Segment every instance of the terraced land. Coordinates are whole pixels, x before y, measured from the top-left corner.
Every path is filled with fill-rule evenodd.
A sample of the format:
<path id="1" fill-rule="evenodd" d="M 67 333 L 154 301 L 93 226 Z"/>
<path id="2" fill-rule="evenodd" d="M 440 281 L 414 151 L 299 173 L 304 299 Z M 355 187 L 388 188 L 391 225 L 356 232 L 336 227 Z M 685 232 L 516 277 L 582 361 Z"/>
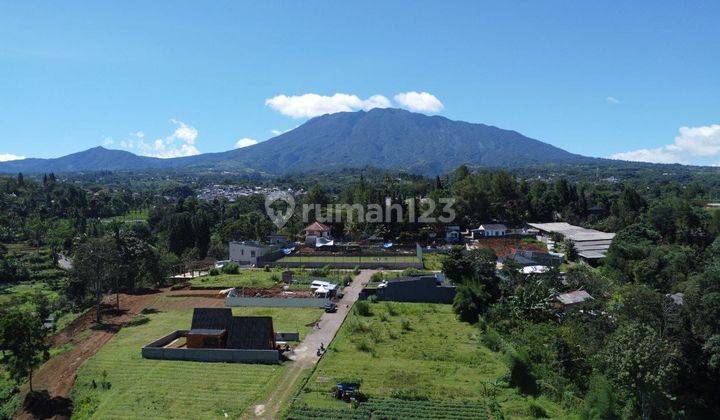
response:
<path id="1" fill-rule="evenodd" d="M 471 418 L 500 418 L 500 413 L 510 418 L 531 418 L 542 412 L 549 417 L 567 417 L 562 408 L 544 397 L 536 398 L 524 396 L 506 385 L 503 378 L 508 372 L 503 355 L 489 350 L 479 343 L 479 332 L 476 327 L 458 321 L 450 305 L 381 302 L 370 304 L 371 316 L 361 316 L 355 311 L 349 315 L 329 349 L 287 413 L 290 418 L 420 418 L 458 418 L 467 415 Z M 355 408 L 334 398 L 331 391 L 336 383 L 344 380 L 361 381 L 361 391 L 371 399 Z"/>
<path id="2" fill-rule="evenodd" d="M 124 328 L 81 368 L 72 392 L 75 407 L 74 418 L 238 418 L 252 403 L 261 399 L 275 387 L 280 374 L 288 366 L 284 365 L 261 365 L 149 360 L 141 358 L 141 347 L 151 341 L 174 330 L 189 327 L 192 317 L 192 308 L 187 308 L 143 315 L 149 320 L 139 325 Z M 303 337 L 309 329 L 308 325 L 317 320 L 323 311 L 316 309 L 246 308 L 234 308 L 234 314 L 273 316 L 275 331 L 299 331 Z"/>

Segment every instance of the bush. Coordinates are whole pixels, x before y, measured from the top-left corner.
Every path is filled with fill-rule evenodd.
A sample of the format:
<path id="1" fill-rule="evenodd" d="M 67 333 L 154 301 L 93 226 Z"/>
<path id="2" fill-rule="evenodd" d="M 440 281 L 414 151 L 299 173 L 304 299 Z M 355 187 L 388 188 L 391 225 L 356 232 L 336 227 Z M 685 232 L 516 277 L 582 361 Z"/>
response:
<path id="1" fill-rule="evenodd" d="M 264 268 L 263 268 L 265 272 L 270 272 L 271 270 L 271 269 L 269 265 L 265 265 Z"/>
<path id="2" fill-rule="evenodd" d="M 488 329 L 485 333 L 481 335 L 480 340 L 483 345 L 489 349 L 493 351 L 497 352 L 501 350 L 504 343 L 503 339 L 497 331 L 493 329 Z"/>
<path id="3" fill-rule="evenodd" d="M 348 275 L 347 275 L 343 277 L 343 279 L 342 283 L 344 287 L 349 286 L 352 281 L 352 277 Z"/>
<path id="4" fill-rule="evenodd" d="M 216 276 L 220 275 L 220 270 L 217 268 L 214 267 L 209 270 L 209 275 L 212 276 Z"/>
<path id="5" fill-rule="evenodd" d="M 403 331 L 412 331 L 412 326 L 410 322 L 406 319 L 403 319 L 399 322 L 401 322 L 401 327 Z"/>
<path id="6" fill-rule="evenodd" d="M 355 304 L 355 313 L 361 316 L 362 316 L 368 317 L 373 315 L 370 305 L 371 304 L 367 301 L 357 301 Z"/>
<path id="7" fill-rule="evenodd" d="M 151 320 L 149 318 L 141 315 L 135 317 L 125 325 L 128 327 L 132 327 L 142 325 L 147 323 Z"/>
<path id="8" fill-rule="evenodd" d="M 528 409 L 530 415 L 535 418 L 544 418 L 548 417 L 547 413 L 543 407 L 538 404 L 538 403 L 533 401 L 529 404 Z"/>
<path id="9" fill-rule="evenodd" d="M 396 316 L 399 314 L 399 310 L 397 306 L 397 305 L 394 304 L 390 302 L 385 302 L 385 307 L 389 316 Z"/>
<path id="10" fill-rule="evenodd" d="M 506 351 L 506 362 L 508 366 L 510 376 L 509 381 L 510 386 L 515 387 L 522 393 L 528 395 L 536 395 L 538 392 L 538 388 L 535 376 L 534 376 L 528 354 L 523 349 L 516 349 L 509 347 Z"/>
<path id="11" fill-rule="evenodd" d="M 357 350 L 364 352 L 371 353 L 374 351 L 374 347 L 372 345 L 367 339 L 364 338 L 362 339 L 356 343 L 356 346 Z"/>
<path id="12" fill-rule="evenodd" d="M 235 263 L 231 262 L 226 264 L 222 267 L 222 272 L 225 274 L 239 274 L 240 270 L 239 266 Z"/>
<path id="13" fill-rule="evenodd" d="M 618 403 L 614 394 L 612 386 L 608 379 L 603 376 L 596 376 L 590 379 L 589 389 L 584 400 L 584 406 L 581 412 L 582 419 L 615 419 L 619 418 L 618 411 Z"/>
<path id="14" fill-rule="evenodd" d="M 376 272 L 371 276 L 370 281 L 373 282 L 381 282 L 384 280 L 384 276 L 382 272 Z"/>
<path id="15" fill-rule="evenodd" d="M 359 266 L 355 266 L 353 269 L 353 274 L 355 275 L 359 275 L 360 273 L 360 271 Z"/>

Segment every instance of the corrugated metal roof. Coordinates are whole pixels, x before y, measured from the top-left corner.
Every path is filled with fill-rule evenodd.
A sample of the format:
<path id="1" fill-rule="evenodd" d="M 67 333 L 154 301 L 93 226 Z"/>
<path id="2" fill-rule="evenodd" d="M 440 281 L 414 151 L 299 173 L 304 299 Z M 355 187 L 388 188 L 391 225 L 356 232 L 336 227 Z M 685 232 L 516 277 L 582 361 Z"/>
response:
<path id="1" fill-rule="evenodd" d="M 589 293 L 584 290 L 579 290 L 571 292 L 565 293 L 558 295 L 556 299 L 565 305 L 577 304 L 586 301 L 584 300 L 592 299 L 592 297 Z"/>

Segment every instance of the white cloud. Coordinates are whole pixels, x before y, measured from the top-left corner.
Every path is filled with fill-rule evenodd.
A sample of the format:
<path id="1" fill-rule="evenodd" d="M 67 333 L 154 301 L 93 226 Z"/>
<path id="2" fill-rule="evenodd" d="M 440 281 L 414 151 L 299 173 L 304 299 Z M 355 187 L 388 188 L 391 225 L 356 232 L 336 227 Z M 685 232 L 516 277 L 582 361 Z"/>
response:
<path id="1" fill-rule="evenodd" d="M 341 112 L 347 112 L 361 110 L 368 110 L 374 108 L 386 108 L 391 106 L 390 100 L 382 95 L 374 95 L 364 100 L 355 95 L 340 93 L 336 93 L 331 96 L 320 95 L 313 93 L 308 93 L 303 95 L 293 96 L 289 96 L 282 94 L 266 100 L 265 104 L 284 115 L 294 118 L 310 118 L 326 114 Z"/>
<path id="2" fill-rule="evenodd" d="M 616 104 L 620 104 L 621 102 L 620 100 L 612 96 L 609 96 L 605 98 L 607 103 L 612 105 Z"/>
<path id="3" fill-rule="evenodd" d="M 250 138 L 242 138 L 238 140 L 237 140 L 235 144 L 235 148 L 241 148 L 250 146 L 254 145 L 258 143 L 258 140 L 257 140 Z"/>
<path id="4" fill-rule="evenodd" d="M 707 164 L 706 159 L 711 158 L 715 159 L 720 156 L 720 123 L 707 126 L 691 127 L 681 127 L 673 143 L 658 148 L 637 150 L 613 154 L 611 158 L 616 159 L 657 163 Z"/>
<path id="5" fill-rule="evenodd" d="M 17 160 L 21 160 L 26 159 L 26 157 L 7 153 L 0 153 L 0 162 L 3 162 Z"/>
<path id="6" fill-rule="evenodd" d="M 278 129 L 274 129 L 270 130 L 270 132 L 273 136 L 277 136 L 288 132 L 294 130 L 294 129 L 299 127 L 300 126 L 296 126 L 291 128 L 283 130 Z"/>
<path id="7" fill-rule="evenodd" d="M 435 113 L 440 111 L 445 107 L 438 98 L 427 92 L 419 92 L 411 91 L 409 92 L 399 93 L 394 96 L 394 100 L 403 107 L 409 110 L 417 112 L 424 112 Z"/>
<path id="8" fill-rule="evenodd" d="M 197 129 L 181 121 L 174 119 L 169 120 L 176 126 L 173 132 L 169 135 L 162 138 L 158 138 L 151 142 L 145 141 L 145 133 L 142 131 L 137 131 L 130 134 L 130 138 L 121 140 L 119 142 L 120 147 L 138 154 L 144 156 L 163 158 L 170 158 L 196 155 L 201 153 L 195 145 L 199 133 Z"/>

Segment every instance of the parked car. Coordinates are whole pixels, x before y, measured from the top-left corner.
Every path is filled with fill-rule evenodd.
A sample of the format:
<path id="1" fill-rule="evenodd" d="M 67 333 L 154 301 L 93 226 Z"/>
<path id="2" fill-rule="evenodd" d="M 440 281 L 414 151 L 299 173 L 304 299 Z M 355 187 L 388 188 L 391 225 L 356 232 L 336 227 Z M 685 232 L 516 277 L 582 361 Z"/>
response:
<path id="1" fill-rule="evenodd" d="M 335 303 L 331 302 L 324 304 L 324 309 L 326 313 L 335 313 L 337 310 L 337 306 Z"/>

